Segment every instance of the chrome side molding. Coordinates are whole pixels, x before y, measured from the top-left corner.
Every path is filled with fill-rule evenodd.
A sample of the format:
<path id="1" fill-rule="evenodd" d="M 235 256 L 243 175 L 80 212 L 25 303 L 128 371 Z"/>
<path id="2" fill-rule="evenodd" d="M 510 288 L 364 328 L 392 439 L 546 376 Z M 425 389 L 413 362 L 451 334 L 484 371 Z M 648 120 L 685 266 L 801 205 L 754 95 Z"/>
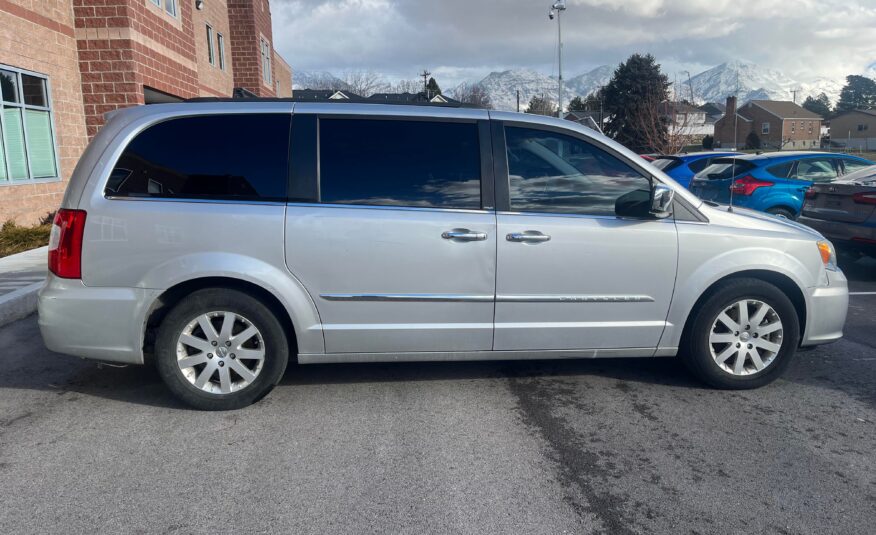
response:
<path id="1" fill-rule="evenodd" d="M 335 294 L 320 294 L 321 298 L 328 301 L 392 302 L 490 302 L 494 301 L 494 296 L 490 295 L 431 294 L 367 294 L 337 293 Z M 496 302 L 509 302 L 518 303 L 522 302 L 541 303 L 629 303 L 654 302 L 654 297 L 643 295 L 500 295 L 495 297 Z"/>

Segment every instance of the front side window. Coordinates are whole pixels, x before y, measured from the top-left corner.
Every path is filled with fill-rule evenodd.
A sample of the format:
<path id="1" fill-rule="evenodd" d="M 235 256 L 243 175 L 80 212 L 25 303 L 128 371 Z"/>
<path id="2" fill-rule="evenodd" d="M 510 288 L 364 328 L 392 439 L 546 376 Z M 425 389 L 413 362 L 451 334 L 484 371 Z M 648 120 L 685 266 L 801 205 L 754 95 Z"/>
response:
<path id="1" fill-rule="evenodd" d="M 798 161 L 797 166 L 796 179 L 818 182 L 829 182 L 833 180 L 838 176 L 832 160 L 827 158 L 811 158 Z"/>
<path id="2" fill-rule="evenodd" d="M 635 192 L 650 195 L 650 180 L 630 166 L 614 156 L 578 138 L 551 132 L 528 128 L 506 127 L 506 136 L 510 191 L 510 207 L 512 211 L 591 215 L 615 215 L 616 204 L 620 198 Z"/>
<path id="3" fill-rule="evenodd" d="M 0 65 L 0 138 L 0 183 L 52 178 L 58 177 L 57 157 L 55 147 L 47 79 L 39 75 Z"/>
<path id="4" fill-rule="evenodd" d="M 105 194 L 111 197 L 149 197 L 218 200 L 245 200 L 284 201 L 286 194 L 290 117 L 286 114 L 257 114 L 197 116 L 167 120 L 147 128 L 128 145 L 112 171 L 106 185 Z"/>
<path id="5" fill-rule="evenodd" d="M 477 124 L 471 122 L 453 122 L 397 120 L 337 119 L 327 118 L 319 122 L 319 181 L 320 199 L 322 203 L 468 209 L 481 209 L 480 152 Z"/>

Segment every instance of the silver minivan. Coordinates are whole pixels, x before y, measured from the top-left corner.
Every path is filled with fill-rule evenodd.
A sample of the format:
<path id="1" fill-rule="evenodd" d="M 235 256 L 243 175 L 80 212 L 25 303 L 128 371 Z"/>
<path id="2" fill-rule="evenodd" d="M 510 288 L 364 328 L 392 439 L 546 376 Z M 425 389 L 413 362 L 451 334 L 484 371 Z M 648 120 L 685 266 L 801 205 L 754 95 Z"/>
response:
<path id="1" fill-rule="evenodd" d="M 235 409 L 257 401 L 281 380 L 289 360 L 307 363 L 680 356 L 698 378 L 718 388 L 755 388 L 776 379 L 788 365 L 797 349 L 840 339 L 848 305 L 847 281 L 837 266 L 832 245 L 815 231 L 775 216 L 704 203 L 622 146 L 578 124 L 540 116 L 448 107 L 295 102 L 253 99 L 141 106 L 114 113 L 84 153 L 72 177 L 53 228 L 49 257 L 51 273 L 39 296 L 39 323 L 46 345 L 52 350 L 95 360 L 129 364 L 154 363 L 169 388 L 185 402 L 200 409 Z"/>

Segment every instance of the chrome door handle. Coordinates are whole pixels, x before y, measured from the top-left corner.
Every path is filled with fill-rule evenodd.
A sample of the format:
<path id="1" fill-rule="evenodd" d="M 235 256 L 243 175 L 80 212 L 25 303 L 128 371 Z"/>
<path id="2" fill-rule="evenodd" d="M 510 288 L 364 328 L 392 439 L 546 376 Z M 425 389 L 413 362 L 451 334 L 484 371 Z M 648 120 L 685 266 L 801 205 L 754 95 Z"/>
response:
<path id="1" fill-rule="evenodd" d="M 446 231 L 441 234 L 443 239 L 462 241 L 482 241 L 487 239 L 487 234 L 483 232 L 476 232 L 465 229 L 455 229 L 450 231 Z"/>
<path id="2" fill-rule="evenodd" d="M 532 231 L 527 231 L 527 233 L 510 233 L 506 235 L 507 241 L 516 242 L 547 242 L 552 238 L 548 235 L 546 235 L 539 233 L 535 233 Z"/>

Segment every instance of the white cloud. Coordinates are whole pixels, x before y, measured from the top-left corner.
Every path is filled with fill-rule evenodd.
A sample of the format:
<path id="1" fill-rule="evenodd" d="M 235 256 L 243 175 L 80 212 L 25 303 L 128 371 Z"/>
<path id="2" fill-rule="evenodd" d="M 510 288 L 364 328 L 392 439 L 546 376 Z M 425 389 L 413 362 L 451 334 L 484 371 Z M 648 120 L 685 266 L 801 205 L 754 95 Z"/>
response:
<path id="1" fill-rule="evenodd" d="M 602 64 L 615 64 L 634 52 L 652 52 L 667 69 L 688 69 L 694 71 L 734 59 L 750 61 L 803 78 L 821 76 L 840 79 L 848 74 L 860 72 L 876 60 L 876 0 L 568 0 L 568 8 L 563 17 L 567 72 L 574 74 Z M 527 67 L 550 73 L 556 70 L 556 25 L 546 17 L 551 0 L 472 1 L 468 0 L 273 0 L 275 45 L 296 70 L 371 70 L 393 78 L 413 78 L 424 66 L 437 74 L 444 87 L 465 79 L 477 79 L 492 70 Z"/>

